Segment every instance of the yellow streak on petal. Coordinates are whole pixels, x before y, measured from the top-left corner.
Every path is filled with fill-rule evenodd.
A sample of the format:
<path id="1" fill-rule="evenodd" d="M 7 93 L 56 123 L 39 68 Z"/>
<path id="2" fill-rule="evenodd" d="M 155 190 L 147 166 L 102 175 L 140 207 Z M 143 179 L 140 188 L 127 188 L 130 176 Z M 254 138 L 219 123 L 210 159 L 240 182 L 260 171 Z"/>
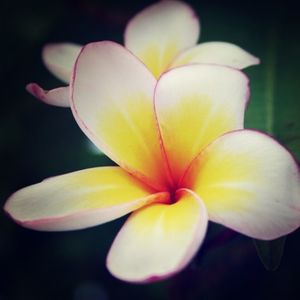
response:
<path id="1" fill-rule="evenodd" d="M 225 106 L 217 107 L 208 95 L 193 94 L 180 99 L 176 104 L 166 105 L 164 110 L 160 112 L 160 124 L 167 155 L 171 166 L 173 176 L 179 180 L 185 170 L 193 159 L 198 155 L 200 151 L 217 137 L 222 134 L 228 131 L 236 128 L 236 120 L 231 114 L 227 112 Z"/>
<path id="2" fill-rule="evenodd" d="M 97 122 L 97 128 L 99 134 L 112 151 L 112 158 L 116 157 L 122 160 L 117 162 L 126 167 L 128 165 L 133 169 L 137 170 L 150 178 L 151 183 L 155 182 L 154 186 L 166 186 L 167 177 L 164 173 L 164 169 L 165 163 L 162 158 L 157 127 L 154 115 L 153 102 L 142 93 L 135 93 L 131 95 L 124 95 L 124 101 L 127 104 L 120 107 L 119 102 L 112 99 L 107 99 L 107 105 L 104 109 L 106 113 L 100 112 Z"/>
<path id="3" fill-rule="evenodd" d="M 24 188 L 12 195 L 6 207 L 7 211 L 16 219 L 22 221 L 30 221 L 68 216 L 78 213 L 95 209 L 102 209 L 127 205 L 134 204 L 137 209 L 149 201 L 137 201 L 149 196 L 155 192 L 151 189 L 118 167 L 100 167 L 96 168 L 88 169 L 50 178 L 45 180 L 40 183 Z"/>
<path id="4" fill-rule="evenodd" d="M 101 224 L 122 216 L 145 205 L 155 202 L 166 203 L 169 199 L 168 193 L 157 193 L 130 175 L 119 167 L 102 167 L 98 168 L 88 169 L 50 178 L 39 183 L 22 189 L 12 195 L 6 204 L 5 209 L 16 221 L 20 222 L 23 226 L 39 230 L 67 230 L 85 228 Z"/>
<path id="5" fill-rule="evenodd" d="M 49 209 L 51 204 L 51 209 L 60 209 L 63 214 L 64 209 L 57 206 L 52 205 L 54 201 L 61 199 L 61 205 L 73 212 L 80 211 L 87 209 L 102 208 L 106 208 L 119 205 L 137 199 L 144 197 L 154 192 L 150 188 L 141 183 L 121 169 L 117 167 L 103 167 L 101 168 L 93 168 L 47 179 L 43 181 L 44 185 L 40 184 L 40 185 L 45 187 L 43 191 L 49 190 L 53 187 L 52 196 L 52 201 L 49 202 Z M 57 190 L 54 189 L 56 185 Z"/>
<path id="6" fill-rule="evenodd" d="M 253 193 L 254 189 L 262 179 L 258 175 L 256 171 L 257 162 L 248 155 L 239 154 L 238 156 L 233 152 L 226 151 L 226 156 L 215 148 L 210 148 L 211 151 L 207 151 L 196 160 L 185 181 L 188 182 L 193 182 L 192 187 L 195 191 L 203 200 L 206 205 L 209 212 L 217 211 L 220 212 L 229 210 L 238 212 L 244 210 L 244 201 L 251 201 L 254 197 Z"/>
<path id="7" fill-rule="evenodd" d="M 164 235 L 166 239 L 171 238 L 170 234 L 174 234 L 179 235 L 186 232 L 191 230 L 191 226 L 193 226 L 194 221 L 199 215 L 199 205 L 192 196 L 187 195 L 177 202 L 172 204 L 163 204 L 157 203 L 141 209 L 135 213 L 134 218 L 134 228 L 139 236 L 145 234 L 149 231 L 153 230 L 161 236 Z"/>
<path id="8" fill-rule="evenodd" d="M 156 78 L 159 78 L 162 73 L 167 70 L 167 69 L 171 62 L 175 57 L 178 52 L 178 48 L 175 42 L 173 41 L 169 41 L 163 48 L 159 45 L 154 44 L 149 46 L 143 50 L 139 56 L 141 59 L 150 70 Z"/>

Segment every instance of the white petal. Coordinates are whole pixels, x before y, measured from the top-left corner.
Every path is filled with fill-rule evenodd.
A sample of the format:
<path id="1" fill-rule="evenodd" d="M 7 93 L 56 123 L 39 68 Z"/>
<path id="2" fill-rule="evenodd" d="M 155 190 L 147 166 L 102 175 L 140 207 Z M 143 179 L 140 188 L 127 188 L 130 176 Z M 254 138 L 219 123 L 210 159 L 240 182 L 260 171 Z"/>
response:
<path id="1" fill-rule="evenodd" d="M 223 66 L 198 64 L 200 65 L 185 66 L 168 71 L 161 77 L 157 85 L 155 93 L 155 109 L 165 150 L 173 178 L 177 183 L 190 163 L 199 153 L 202 149 L 220 135 L 232 130 L 243 128 L 244 111 L 249 95 L 248 79 L 244 74 L 237 70 Z"/>
<path id="2" fill-rule="evenodd" d="M 207 43 L 202 43 L 183 52 L 174 60 L 171 67 L 174 67 L 187 64 L 200 63 L 212 64 L 216 64 L 223 65 L 239 69 L 242 69 L 250 66 L 259 64 L 260 62 L 258 58 L 247 52 L 241 48 L 233 44 L 224 42 L 205 42 Z"/>
<path id="3" fill-rule="evenodd" d="M 165 193 L 156 193 L 147 187 L 118 167 L 102 167 L 96 168 L 88 169 L 46 179 L 40 183 L 19 190 L 10 197 L 5 206 L 5 210 L 16 222 L 25 227 L 38 230 L 55 231 L 79 229 L 101 224 L 117 218 L 154 201 L 159 201 L 168 200 L 168 195 Z"/>
<path id="4" fill-rule="evenodd" d="M 191 260 L 196 253 L 204 238 L 207 226 L 207 215 L 205 207 L 199 197 L 189 190 L 182 189 L 177 192 L 177 202 L 171 205 L 165 204 L 156 204 L 150 205 L 137 211 L 131 215 L 117 236 L 110 250 L 107 260 L 107 267 L 112 274 L 120 279 L 132 282 L 151 282 L 168 277 L 182 270 Z"/>
<path id="5" fill-rule="evenodd" d="M 267 240 L 274 239 L 287 234 L 298 228 L 300 224 L 300 178 L 297 164 L 289 153 L 273 139 L 261 133 L 249 130 L 240 130 L 224 135 L 211 144 L 194 160 L 181 185 L 191 188 L 202 198 L 206 205 L 211 220 L 222 224 L 242 233 L 255 238 Z"/>
<path id="6" fill-rule="evenodd" d="M 143 181 L 161 190 L 168 186 L 165 163 L 161 152 L 158 130 L 153 107 L 153 98 L 156 81 L 149 71 L 136 57 L 123 47 L 113 42 L 106 41 L 88 44 L 84 47 L 77 60 L 72 83 L 72 111 L 80 127 L 95 144 L 107 155 L 125 169 Z"/>
<path id="7" fill-rule="evenodd" d="M 125 46 L 141 59 L 152 72 L 157 79 L 163 71 L 165 71 L 171 62 L 179 52 L 195 45 L 198 39 L 200 30 L 199 22 L 197 16 L 190 6 L 185 3 L 178 1 L 161 1 L 148 7 L 134 17 L 129 23 L 125 32 Z"/>
<path id="8" fill-rule="evenodd" d="M 58 43 L 56 44 L 49 44 L 44 47 L 42 54 L 42 56 L 44 63 L 51 73 L 58 78 L 64 82 L 69 83 L 71 78 L 71 74 L 77 57 L 80 52 L 82 46 L 77 44 L 69 43 Z"/>

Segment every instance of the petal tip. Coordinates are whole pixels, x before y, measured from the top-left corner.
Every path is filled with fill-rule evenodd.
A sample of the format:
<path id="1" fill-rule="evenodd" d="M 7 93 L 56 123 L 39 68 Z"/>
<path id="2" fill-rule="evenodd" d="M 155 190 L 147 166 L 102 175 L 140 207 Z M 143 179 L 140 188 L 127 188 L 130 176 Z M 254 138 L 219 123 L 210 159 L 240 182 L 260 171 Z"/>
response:
<path id="1" fill-rule="evenodd" d="M 9 211 L 8 204 L 9 199 L 7 200 L 6 201 L 3 207 L 2 208 L 4 212 L 8 217 L 12 218 L 12 217 Z"/>
<path id="2" fill-rule="evenodd" d="M 42 100 L 43 96 L 43 91 L 39 85 L 35 83 L 30 83 L 25 86 L 26 91 L 28 92 L 35 97 L 41 100 Z"/>
<path id="3" fill-rule="evenodd" d="M 245 66 L 243 67 L 245 68 L 261 64 L 261 60 L 257 57 L 252 55 L 251 60 L 252 58 L 251 63 L 249 60 L 249 63 Z"/>
<path id="4" fill-rule="evenodd" d="M 25 88 L 27 92 L 28 92 L 36 98 L 47 104 L 55 106 L 64 107 L 68 107 L 70 106 L 69 101 L 69 87 L 61 87 L 50 90 L 45 90 L 35 83 L 28 83 Z"/>
<path id="5" fill-rule="evenodd" d="M 14 197 L 17 192 L 15 192 L 9 196 L 5 203 L 3 207 L 3 210 L 5 214 L 8 218 L 12 220 L 17 224 L 23 227 L 25 227 L 27 226 L 24 226 L 24 222 L 20 220 L 15 217 L 13 211 L 10 206 L 12 198 Z"/>
<path id="6" fill-rule="evenodd" d="M 261 64 L 261 60 L 257 57 L 255 57 L 255 63 L 256 65 Z"/>
<path id="7" fill-rule="evenodd" d="M 46 91 L 39 86 L 38 84 L 34 83 L 30 83 L 25 86 L 26 91 L 28 92 L 33 96 L 39 100 L 47 104 L 52 104 L 47 101 L 47 95 L 48 91 Z"/>
<path id="8" fill-rule="evenodd" d="M 130 283 L 135 284 L 141 284 L 139 285 L 146 284 L 150 284 L 161 281 L 165 280 L 175 275 L 181 271 L 182 271 L 183 268 L 181 268 L 176 271 L 171 272 L 159 275 L 157 274 L 148 275 L 148 276 L 143 278 L 137 279 L 138 278 L 132 279 L 134 278 L 128 278 L 124 276 L 120 276 L 117 272 L 113 271 L 110 267 L 109 258 L 109 253 L 106 260 L 106 267 L 107 269 L 111 275 L 119 280 Z"/>

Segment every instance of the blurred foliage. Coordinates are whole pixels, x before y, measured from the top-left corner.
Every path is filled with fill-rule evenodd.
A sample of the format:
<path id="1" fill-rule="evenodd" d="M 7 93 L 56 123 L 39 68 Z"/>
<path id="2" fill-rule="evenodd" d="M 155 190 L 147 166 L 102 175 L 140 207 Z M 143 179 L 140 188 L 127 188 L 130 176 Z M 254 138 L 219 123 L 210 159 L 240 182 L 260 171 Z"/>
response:
<path id="1" fill-rule="evenodd" d="M 194 262 L 180 274 L 164 282 L 148 285 L 132 285 L 121 282 L 111 276 L 105 268 L 105 257 L 110 245 L 125 218 L 97 227 L 80 231 L 57 233 L 42 233 L 20 228 L 1 212 L 0 225 L 0 260 L 1 264 L 0 299 L 11 300 L 21 299 L 26 300 L 92 300 L 129 298 L 134 299 L 237 299 L 298 299 L 300 270 L 299 246 L 300 235 L 298 231 L 288 237 L 281 266 L 276 272 L 268 273 L 262 268 L 250 239 L 234 233 L 214 224 L 210 224 L 207 237 Z M 11 193 L 24 186 L 37 182 L 47 177 L 93 166 L 112 164 L 108 159 L 93 152 L 85 137 L 74 121 L 70 110 L 44 105 L 25 92 L 24 85 L 33 80 L 49 88 L 60 84 L 43 67 L 40 54 L 43 45 L 50 42 L 70 41 L 83 44 L 92 41 L 108 39 L 120 42 L 127 20 L 137 12 L 154 1 L 111 1 L 83 0 L 21 1 L 11 0 L 0 3 L 2 40 L 0 70 L 2 107 L 0 122 L 1 146 L 0 151 L 3 174 L 1 182 L 0 197 L 2 205 Z M 246 116 L 246 127 L 262 130 L 271 134 L 300 158 L 300 106 L 299 92 L 300 48 L 299 11 L 294 2 L 287 1 L 279 3 L 271 1 L 194 1 L 189 1 L 199 14 L 202 26 L 201 41 L 221 40 L 235 43 L 261 58 L 262 65 L 246 69 L 251 81 L 251 97 Z"/>

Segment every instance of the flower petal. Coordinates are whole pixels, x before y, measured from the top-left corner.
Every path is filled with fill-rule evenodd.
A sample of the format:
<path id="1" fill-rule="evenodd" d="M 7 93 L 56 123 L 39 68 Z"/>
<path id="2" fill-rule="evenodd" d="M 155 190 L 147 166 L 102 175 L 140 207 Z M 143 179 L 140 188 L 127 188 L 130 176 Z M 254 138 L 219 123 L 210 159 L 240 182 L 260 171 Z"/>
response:
<path id="1" fill-rule="evenodd" d="M 300 223 L 300 179 L 298 167 L 290 154 L 273 139 L 261 133 L 249 130 L 242 130 L 225 134 L 210 145 L 195 159 L 182 182 L 182 186 L 191 188 L 202 198 L 206 205 L 211 220 L 222 224 L 242 233 L 255 238 L 267 240 L 274 239 L 287 234 L 299 227 Z"/>
<path id="2" fill-rule="evenodd" d="M 26 86 L 26 90 L 31 94 L 38 99 L 43 101 L 44 102 L 51 105 L 63 107 L 68 107 L 70 106 L 69 97 L 69 87 L 61 87 L 50 90 L 45 90 L 41 88 L 38 84 L 34 83 L 31 83 Z"/>
<path id="3" fill-rule="evenodd" d="M 242 69 L 250 66 L 259 64 L 260 62 L 258 58 L 252 55 L 241 48 L 233 44 L 224 42 L 207 42 L 198 45 L 183 52 L 177 57 L 172 64 L 172 67 L 188 64 L 195 63 L 220 64 L 239 69 Z"/>
<path id="4" fill-rule="evenodd" d="M 245 106 L 249 95 L 248 84 L 248 80 L 244 74 L 237 70 L 223 66 L 198 64 L 200 65 L 195 65 L 185 66 L 170 70 L 162 76 L 157 85 L 155 95 L 155 108 L 163 142 L 167 158 L 168 158 L 171 171 L 176 183 L 178 181 L 189 164 L 204 147 L 220 135 L 231 130 L 242 128 L 244 115 Z"/>
<path id="5" fill-rule="evenodd" d="M 177 192 L 178 201 L 172 205 L 162 204 L 154 204 L 141 209 L 133 213 L 129 218 L 117 236 L 110 250 L 107 260 L 107 267 L 112 274 L 120 279 L 132 282 L 150 282 L 171 276 L 184 268 L 191 260 L 196 253 L 205 236 L 207 225 L 207 213 L 204 205 L 200 198 L 191 191 L 182 189 Z"/>
<path id="6" fill-rule="evenodd" d="M 131 19 L 127 26 L 125 33 L 125 46 L 141 59 L 152 72 L 157 79 L 162 72 L 166 70 L 168 66 L 175 57 L 181 50 L 194 46 L 198 40 L 200 29 L 198 18 L 190 6 L 180 1 L 161 1 L 148 7 Z"/>
<path id="7" fill-rule="evenodd" d="M 168 200 L 168 195 L 164 193 L 151 194 L 154 192 L 118 167 L 103 167 L 83 170 L 47 179 L 37 184 L 19 190 L 10 197 L 5 206 L 5 210 L 22 226 L 38 230 L 54 231 L 79 229 L 94 226 L 120 217 L 146 204 L 156 201 Z"/>
<path id="8" fill-rule="evenodd" d="M 164 161 L 161 153 L 158 130 L 153 109 L 153 97 L 156 80 L 146 67 L 134 56 L 123 47 L 115 43 L 106 41 L 90 44 L 84 47 L 76 63 L 72 85 L 72 109 L 75 117 L 80 127 L 95 144 L 107 155 L 125 169 L 143 181 L 161 190 L 167 188 L 167 177 L 164 171 Z"/>
<path id="9" fill-rule="evenodd" d="M 71 74 L 77 57 L 80 52 L 82 46 L 77 44 L 69 43 L 58 43 L 56 44 L 49 44 L 44 47 L 42 54 L 43 61 L 46 66 L 51 73 L 58 78 L 64 82 L 69 83 L 71 78 Z"/>

